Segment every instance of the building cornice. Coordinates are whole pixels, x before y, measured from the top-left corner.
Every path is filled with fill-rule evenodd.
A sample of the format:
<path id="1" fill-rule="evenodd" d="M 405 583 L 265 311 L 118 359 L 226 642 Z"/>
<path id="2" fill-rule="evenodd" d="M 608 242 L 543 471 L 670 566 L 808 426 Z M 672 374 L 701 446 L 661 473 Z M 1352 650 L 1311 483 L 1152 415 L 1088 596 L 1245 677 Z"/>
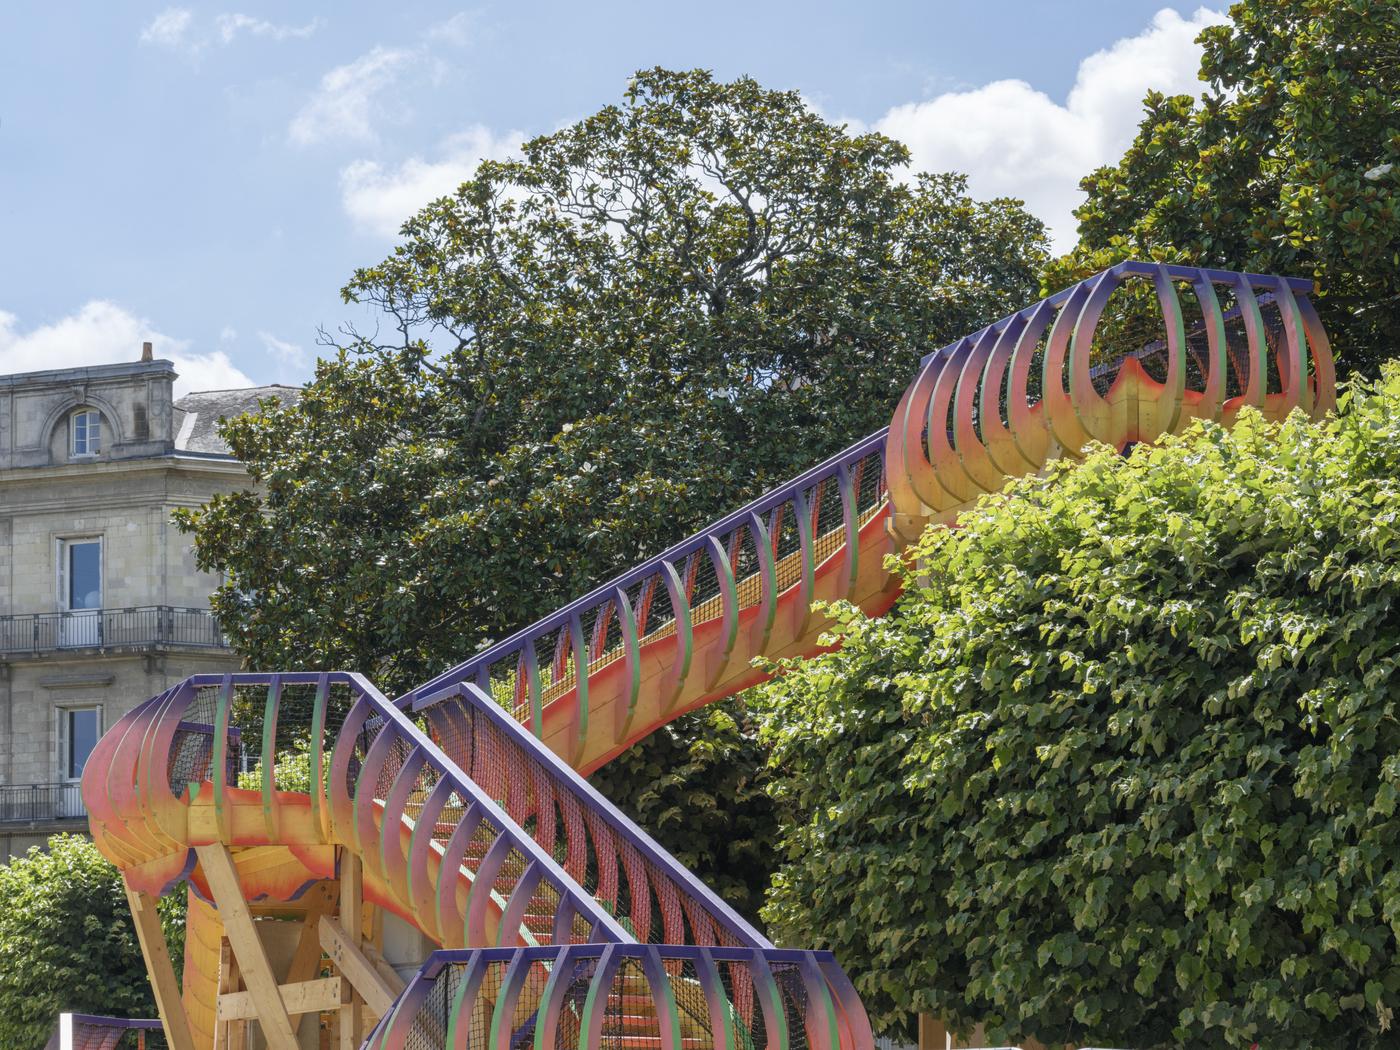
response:
<path id="1" fill-rule="evenodd" d="M 127 459 L 55 464 L 46 466 L 20 467 L 0 470 L 0 485 L 38 482 L 53 479 L 69 481 L 85 477 L 107 476 L 118 474 L 175 472 L 246 477 L 246 470 L 242 462 L 232 457 L 175 454 Z"/>

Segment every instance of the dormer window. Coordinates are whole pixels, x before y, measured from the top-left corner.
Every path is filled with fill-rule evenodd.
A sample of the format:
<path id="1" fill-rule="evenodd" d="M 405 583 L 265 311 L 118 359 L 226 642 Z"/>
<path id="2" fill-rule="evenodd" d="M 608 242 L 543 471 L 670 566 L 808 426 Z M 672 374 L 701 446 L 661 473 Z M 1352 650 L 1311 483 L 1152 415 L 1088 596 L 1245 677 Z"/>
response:
<path id="1" fill-rule="evenodd" d="M 95 456 L 100 453 L 102 445 L 102 429 L 100 413 L 91 409 L 79 409 L 70 416 L 71 454 L 75 457 L 86 457 Z"/>

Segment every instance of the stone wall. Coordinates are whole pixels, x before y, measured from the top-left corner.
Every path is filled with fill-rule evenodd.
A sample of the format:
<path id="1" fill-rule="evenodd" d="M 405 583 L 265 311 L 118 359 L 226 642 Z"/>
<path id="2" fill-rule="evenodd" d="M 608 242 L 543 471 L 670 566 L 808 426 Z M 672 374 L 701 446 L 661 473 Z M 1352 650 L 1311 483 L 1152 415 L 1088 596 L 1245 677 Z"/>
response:
<path id="1" fill-rule="evenodd" d="M 174 449 L 172 385 L 175 375 L 172 363 L 165 360 L 56 370 L 0 377 L 0 469 L 51 465 L 69 461 L 68 420 L 73 411 L 84 406 L 98 411 L 102 419 L 102 449 L 95 458 L 101 460 L 147 457 L 168 453 Z"/>

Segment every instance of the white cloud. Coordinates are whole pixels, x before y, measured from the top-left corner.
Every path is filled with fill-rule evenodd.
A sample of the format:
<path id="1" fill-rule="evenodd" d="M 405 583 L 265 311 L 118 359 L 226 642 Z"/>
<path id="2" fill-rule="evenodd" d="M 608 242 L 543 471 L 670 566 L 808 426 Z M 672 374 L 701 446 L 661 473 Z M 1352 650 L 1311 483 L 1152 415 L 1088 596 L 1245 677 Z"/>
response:
<path id="1" fill-rule="evenodd" d="M 304 367 L 306 363 L 306 354 L 304 348 L 300 345 L 283 340 L 266 331 L 259 331 L 258 334 L 266 350 L 281 361 L 285 365 L 296 368 Z"/>
<path id="2" fill-rule="evenodd" d="M 349 64 L 334 68 L 323 76 L 317 91 L 293 119 L 288 133 L 294 142 L 305 145 L 332 140 L 368 141 L 374 138 L 373 121 L 378 112 L 378 96 L 393 84 L 418 56 L 414 50 L 379 46 Z"/>
<path id="3" fill-rule="evenodd" d="M 193 13 L 185 8 L 170 7 L 159 13 L 140 33 L 140 42 L 175 49 L 180 49 L 190 46 L 190 31 L 193 20 Z"/>
<path id="4" fill-rule="evenodd" d="M 141 43 L 165 48 L 196 60 L 214 40 L 225 46 L 232 44 L 241 34 L 278 41 L 309 37 L 323 24 L 319 18 L 300 26 L 278 24 L 240 13 L 223 13 L 215 16 L 211 28 L 198 25 L 192 10 L 172 6 L 158 14 L 142 31 L 139 38 Z"/>
<path id="5" fill-rule="evenodd" d="M 280 25 L 240 13 L 228 13 L 217 15 L 215 22 L 218 34 L 224 44 L 232 43 L 241 32 L 253 36 L 269 38 L 275 41 L 309 37 L 321 26 L 321 18 L 316 18 L 303 26 Z"/>
<path id="6" fill-rule="evenodd" d="M 456 14 L 442 22 L 430 27 L 426 36 L 431 40 L 440 40 L 456 46 L 463 46 L 471 41 L 477 18 L 473 13 L 463 11 Z"/>
<path id="7" fill-rule="evenodd" d="M 392 238 L 403 222 L 430 201 L 450 193 L 470 177 L 483 159 L 504 159 L 516 151 L 525 138 L 523 133 L 514 131 L 498 136 L 484 126 L 476 125 L 444 141 L 439 151 L 439 159 L 431 161 L 415 156 L 390 169 L 374 161 L 357 160 L 341 171 L 342 205 L 361 232 Z"/>
<path id="8" fill-rule="evenodd" d="M 973 194 L 980 197 L 1013 196 L 1025 200 L 1030 210 L 1049 224 L 1056 250 L 1067 250 L 1076 238 L 1072 210 L 1084 199 L 1077 182 L 1096 167 L 1117 160 L 1137 132 L 1143 97 L 1150 88 L 1170 94 L 1198 94 L 1200 49 L 1194 40 L 1204 27 L 1226 20 L 1222 13 L 1200 7 L 1189 19 L 1168 8 L 1158 12 L 1145 30 L 1081 60 L 1074 85 L 1063 105 L 1021 80 L 1001 80 L 971 90 L 948 92 L 926 101 L 897 106 L 875 123 L 874 129 L 904 142 L 911 149 L 914 170 L 966 172 Z"/>
<path id="9" fill-rule="evenodd" d="M 172 360 L 179 375 L 175 383 L 176 397 L 191 390 L 226 389 L 253 385 L 251 380 L 234 365 L 223 351 L 191 353 L 188 341 L 167 336 L 154 329 L 150 322 L 109 301 L 93 300 L 68 317 L 21 332 L 18 316 L 0 310 L 0 374 L 138 361 L 143 340 L 153 342 L 156 357 Z"/>

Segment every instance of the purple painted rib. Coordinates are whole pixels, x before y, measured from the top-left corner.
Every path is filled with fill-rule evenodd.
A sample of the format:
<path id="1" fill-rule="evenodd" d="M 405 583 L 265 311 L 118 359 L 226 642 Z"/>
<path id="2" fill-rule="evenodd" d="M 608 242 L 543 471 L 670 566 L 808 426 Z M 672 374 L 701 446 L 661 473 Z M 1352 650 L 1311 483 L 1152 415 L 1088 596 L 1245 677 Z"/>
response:
<path id="1" fill-rule="evenodd" d="M 638 854 L 672 880 L 683 895 L 702 907 L 718 928 L 730 934 L 738 943 L 764 949 L 772 948 L 772 944 L 691 872 L 677 861 L 595 789 L 568 764 L 542 743 L 473 684 L 460 684 L 425 698 L 425 704 L 436 704 L 451 696 L 484 718 L 546 771 L 588 811 L 605 821 L 613 833 L 636 850 Z M 628 859 L 624 851 L 622 859 L 626 869 Z"/>
<path id="2" fill-rule="evenodd" d="M 835 474 L 841 465 L 852 466 L 870 454 L 883 448 L 887 428 L 884 428 L 717 521 L 665 551 L 601 585 L 568 605 L 395 699 L 396 706 L 417 710 L 427 706 L 429 697 L 441 694 L 451 686 L 478 679 L 478 673 L 503 658 L 515 654 L 527 644 L 567 626 L 573 618 L 606 602 L 619 587 L 624 590 L 662 570 L 663 564 L 677 562 L 705 549 L 709 537 L 720 537 L 746 522 L 749 515 L 769 513 L 815 483 Z"/>

